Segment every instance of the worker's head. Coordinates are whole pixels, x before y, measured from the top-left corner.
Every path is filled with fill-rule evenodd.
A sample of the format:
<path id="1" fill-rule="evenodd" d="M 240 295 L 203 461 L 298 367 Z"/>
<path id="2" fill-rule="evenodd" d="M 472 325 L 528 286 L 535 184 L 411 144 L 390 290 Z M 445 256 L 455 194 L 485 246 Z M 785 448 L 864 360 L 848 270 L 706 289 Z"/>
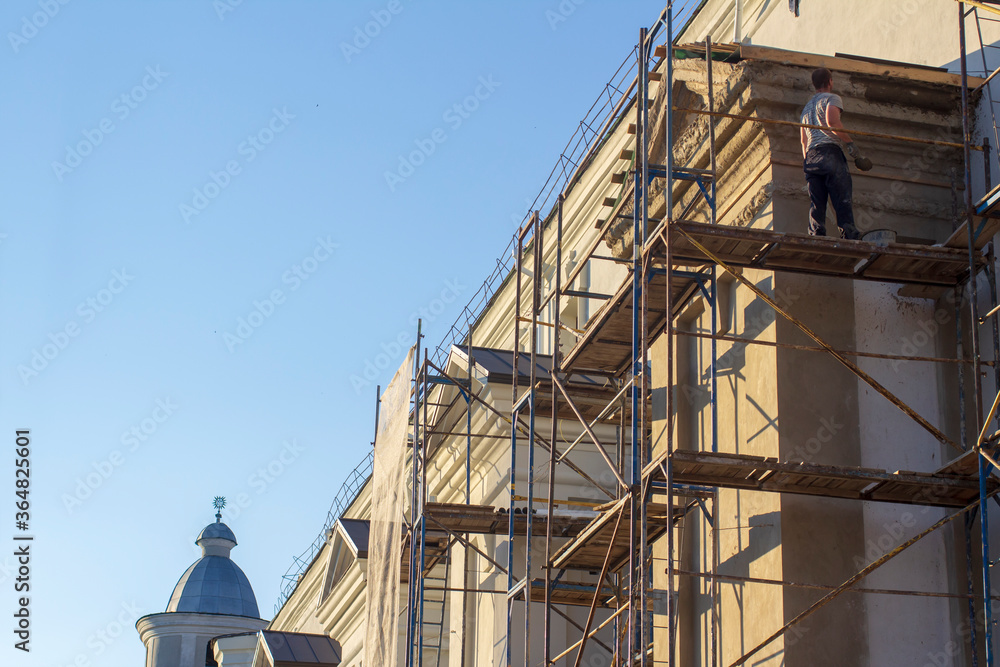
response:
<path id="1" fill-rule="evenodd" d="M 826 68 L 818 68 L 811 73 L 812 82 L 816 91 L 825 92 L 832 89 L 832 74 L 830 70 Z"/>

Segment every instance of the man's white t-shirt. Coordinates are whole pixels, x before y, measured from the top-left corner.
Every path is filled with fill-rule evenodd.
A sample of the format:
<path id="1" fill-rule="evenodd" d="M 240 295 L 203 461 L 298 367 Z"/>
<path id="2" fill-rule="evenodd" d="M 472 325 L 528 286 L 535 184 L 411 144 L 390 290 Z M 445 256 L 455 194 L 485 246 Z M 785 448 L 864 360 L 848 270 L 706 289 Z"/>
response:
<path id="1" fill-rule="evenodd" d="M 815 94 L 803 109 L 800 123 L 811 125 L 828 126 L 826 120 L 827 109 L 831 105 L 843 110 L 843 103 L 840 96 L 832 93 L 822 92 Z M 823 130 L 806 128 L 808 141 L 806 150 L 823 145 L 839 145 L 838 140 L 830 133 Z"/>

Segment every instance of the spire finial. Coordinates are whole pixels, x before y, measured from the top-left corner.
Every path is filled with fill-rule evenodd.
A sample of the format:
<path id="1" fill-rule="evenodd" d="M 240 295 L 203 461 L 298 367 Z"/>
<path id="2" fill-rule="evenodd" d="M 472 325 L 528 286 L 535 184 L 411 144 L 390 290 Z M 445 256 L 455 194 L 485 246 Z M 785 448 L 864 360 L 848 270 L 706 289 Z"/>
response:
<path id="1" fill-rule="evenodd" d="M 213 505 L 217 511 L 215 515 L 217 523 L 221 521 L 221 510 L 225 507 L 226 503 L 225 497 L 221 496 L 216 496 L 213 501 Z"/>

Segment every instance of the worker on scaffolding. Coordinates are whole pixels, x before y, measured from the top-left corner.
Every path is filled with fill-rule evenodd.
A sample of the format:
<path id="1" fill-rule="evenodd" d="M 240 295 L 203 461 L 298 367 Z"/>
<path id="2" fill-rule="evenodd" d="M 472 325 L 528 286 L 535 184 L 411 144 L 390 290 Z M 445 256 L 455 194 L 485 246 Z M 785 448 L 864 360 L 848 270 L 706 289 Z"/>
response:
<path id="1" fill-rule="evenodd" d="M 842 238 L 854 240 L 861 238 L 854 221 L 852 206 L 852 181 L 840 143 L 841 141 L 858 168 L 866 171 L 871 168 L 871 161 L 862 156 L 852 139 L 843 129 L 841 118 L 843 103 L 840 96 L 832 93 L 833 79 L 831 71 L 825 68 L 818 68 L 812 74 L 812 81 L 816 92 L 803 109 L 800 122 L 805 125 L 818 126 L 830 129 L 799 128 L 804 160 L 804 167 L 810 200 L 809 234 L 815 236 L 825 236 L 826 211 L 828 198 L 832 203 Z"/>

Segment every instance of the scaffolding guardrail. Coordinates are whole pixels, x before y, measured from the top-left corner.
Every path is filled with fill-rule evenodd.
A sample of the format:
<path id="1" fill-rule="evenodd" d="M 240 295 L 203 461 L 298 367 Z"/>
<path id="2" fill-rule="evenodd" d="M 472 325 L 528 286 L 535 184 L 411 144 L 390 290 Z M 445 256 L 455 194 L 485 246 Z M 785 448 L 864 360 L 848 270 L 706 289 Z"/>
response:
<path id="1" fill-rule="evenodd" d="M 282 577 L 282 585 L 274 610 L 276 615 L 294 591 L 300 579 L 326 542 L 328 531 L 354 501 L 358 494 L 369 478 L 373 470 L 374 454 L 373 449 L 348 475 L 330 506 L 322 529 L 306 550 L 294 558 L 293 563 Z"/>

